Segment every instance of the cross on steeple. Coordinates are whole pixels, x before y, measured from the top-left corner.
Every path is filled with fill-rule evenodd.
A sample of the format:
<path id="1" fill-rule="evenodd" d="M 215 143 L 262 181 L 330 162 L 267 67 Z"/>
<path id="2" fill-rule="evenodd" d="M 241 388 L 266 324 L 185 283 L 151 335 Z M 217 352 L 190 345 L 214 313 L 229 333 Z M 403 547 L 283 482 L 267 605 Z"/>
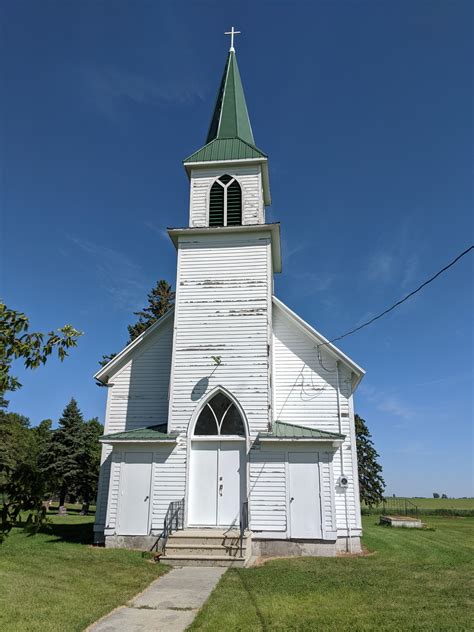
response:
<path id="1" fill-rule="evenodd" d="M 233 25 L 231 28 L 231 31 L 227 32 L 225 32 L 226 35 L 230 35 L 231 37 L 231 41 L 230 52 L 235 52 L 234 43 L 234 35 L 238 34 L 242 34 L 241 33 L 240 31 L 235 31 Z"/>

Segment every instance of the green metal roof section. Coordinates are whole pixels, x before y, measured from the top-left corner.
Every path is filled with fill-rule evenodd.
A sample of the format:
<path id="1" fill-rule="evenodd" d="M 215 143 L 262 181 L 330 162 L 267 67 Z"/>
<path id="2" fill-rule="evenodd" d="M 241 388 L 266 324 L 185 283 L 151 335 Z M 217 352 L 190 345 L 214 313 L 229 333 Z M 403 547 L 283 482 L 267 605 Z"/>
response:
<path id="1" fill-rule="evenodd" d="M 256 147 L 252 131 L 235 52 L 230 50 L 226 63 L 211 121 L 206 141 L 206 145 L 185 159 L 185 163 L 190 162 L 225 161 L 258 158 L 256 159 L 268 158 L 265 154 Z"/>
<path id="2" fill-rule="evenodd" d="M 257 434 L 259 439 L 280 439 L 284 440 L 313 439 L 333 441 L 334 440 L 343 440 L 346 436 L 341 434 L 306 427 L 304 426 L 275 421 L 271 431 Z"/>
<path id="3" fill-rule="evenodd" d="M 110 441 L 156 441 L 173 440 L 177 438 L 177 433 L 167 433 L 167 424 L 156 425 L 134 429 L 127 431 L 109 434 L 102 436 L 101 440 L 105 442 Z"/>
<path id="4" fill-rule="evenodd" d="M 268 157 L 262 151 L 238 138 L 233 139 L 215 139 L 185 159 L 184 163 L 191 162 L 224 161 L 247 159 L 259 159 Z"/>
<path id="5" fill-rule="evenodd" d="M 218 94 L 206 141 L 206 144 L 215 139 L 236 138 L 240 138 L 246 142 L 254 146 L 254 140 L 239 71 L 236 56 L 234 51 L 230 51 L 226 63 Z"/>

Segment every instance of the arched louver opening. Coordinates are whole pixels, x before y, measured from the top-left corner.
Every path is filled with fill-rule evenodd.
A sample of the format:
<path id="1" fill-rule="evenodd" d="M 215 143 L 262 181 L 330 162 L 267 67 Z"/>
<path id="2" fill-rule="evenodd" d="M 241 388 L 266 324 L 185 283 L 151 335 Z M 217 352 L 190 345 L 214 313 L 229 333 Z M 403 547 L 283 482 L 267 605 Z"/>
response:
<path id="1" fill-rule="evenodd" d="M 237 180 L 228 174 L 224 174 L 215 181 L 211 188 L 209 206 L 209 227 L 240 225 L 242 224 L 242 193 L 241 188 Z"/>
<path id="2" fill-rule="evenodd" d="M 225 190 L 218 180 L 212 186 L 210 193 L 209 214 L 209 226 L 224 226 L 224 206 Z"/>
<path id="3" fill-rule="evenodd" d="M 242 201 L 241 188 L 239 184 L 236 180 L 233 180 L 227 188 L 227 225 L 242 225 Z"/>

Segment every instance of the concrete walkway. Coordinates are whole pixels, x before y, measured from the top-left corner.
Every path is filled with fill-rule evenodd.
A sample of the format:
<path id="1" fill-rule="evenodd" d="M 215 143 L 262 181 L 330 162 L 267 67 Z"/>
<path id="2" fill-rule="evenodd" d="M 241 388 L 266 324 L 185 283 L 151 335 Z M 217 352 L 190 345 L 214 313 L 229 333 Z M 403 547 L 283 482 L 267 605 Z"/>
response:
<path id="1" fill-rule="evenodd" d="M 124 606 L 119 608 L 90 626 L 87 632 L 162 632 L 182 632 L 194 619 L 198 610 L 206 600 L 226 569 L 221 567 L 185 567 L 181 568 L 173 568 L 170 572 L 154 581 L 150 586 Z"/>

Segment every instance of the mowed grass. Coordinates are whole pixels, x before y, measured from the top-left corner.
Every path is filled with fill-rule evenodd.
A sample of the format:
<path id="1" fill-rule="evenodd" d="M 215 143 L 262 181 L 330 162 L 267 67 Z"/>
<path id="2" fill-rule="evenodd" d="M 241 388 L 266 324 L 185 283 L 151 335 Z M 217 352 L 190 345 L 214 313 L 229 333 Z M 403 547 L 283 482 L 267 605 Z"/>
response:
<path id="1" fill-rule="evenodd" d="M 300 558 L 271 561 L 260 567 L 248 569 L 231 569 L 224 576 L 189 630 L 223 631 L 326 630 L 470 630 L 474 628 L 473 601 L 474 519 L 461 517 L 449 518 L 431 517 L 425 521 L 435 530 L 396 529 L 378 526 L 376 517 L 367 515 L 364 519 L 364 543 L 373 553 L 364 557 Z"/>
<path id="2" fill-rule="evenodd" d="M 49 532 L 28 536 L 16 528 L 0 547 L 0 631 L 5 632 L 66 632 L 81 631 L 94 621 L 130 599 L 169 568 L 148 562 L 138 551 L 105 549 L 91 546 L 94 516 L 81 516 L 72 514 L 66 517 L 52 516 Z"/>

